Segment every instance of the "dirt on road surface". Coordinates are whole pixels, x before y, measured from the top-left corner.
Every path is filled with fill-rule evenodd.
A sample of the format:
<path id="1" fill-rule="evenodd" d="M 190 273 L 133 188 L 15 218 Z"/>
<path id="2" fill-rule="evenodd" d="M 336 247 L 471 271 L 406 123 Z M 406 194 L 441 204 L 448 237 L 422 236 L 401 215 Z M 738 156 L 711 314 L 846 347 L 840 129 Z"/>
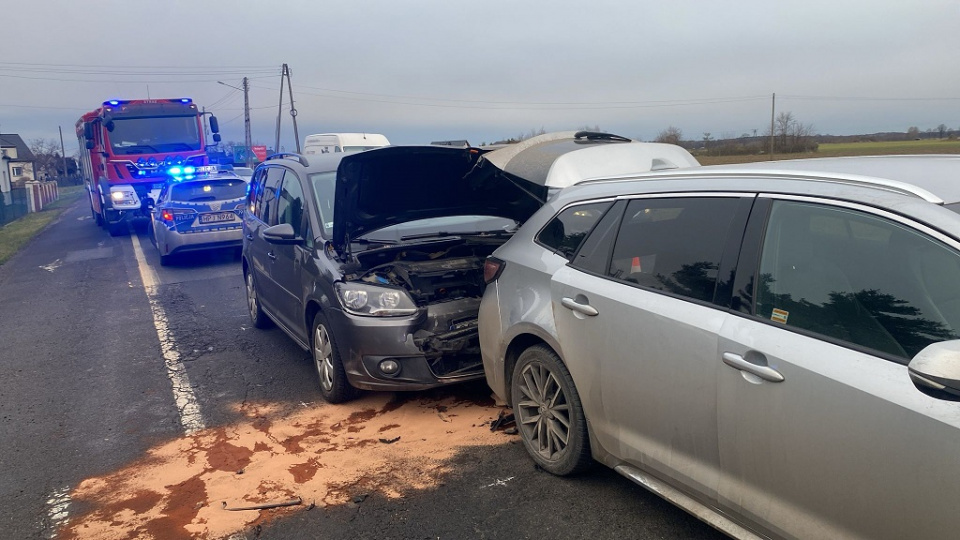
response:
<path id="1" fill-rule="evenodd" d="M 515 438 L 489 429 L 502 408 L 456 398 L 377 394 L 343 405 L 313 404 L 292 412 L 269 404 L 242 404 L 235 407 L 245 420 L 235 425 L 208 429 L 154 448 L 142 459 L 114 473 L 84 480 L 70 496 L 84 512 L 71 517 L 57 536 L 62 539 L 137 539 L 224 538 L 264 521 L 289 513 L 358 502 L 373 492 L 392 499 L 437 486 L 452 469 L 451 460 L 461 448 L 504 444 Z M 280 505 L 276 508 L 241 510 L 257 505 Z"/>

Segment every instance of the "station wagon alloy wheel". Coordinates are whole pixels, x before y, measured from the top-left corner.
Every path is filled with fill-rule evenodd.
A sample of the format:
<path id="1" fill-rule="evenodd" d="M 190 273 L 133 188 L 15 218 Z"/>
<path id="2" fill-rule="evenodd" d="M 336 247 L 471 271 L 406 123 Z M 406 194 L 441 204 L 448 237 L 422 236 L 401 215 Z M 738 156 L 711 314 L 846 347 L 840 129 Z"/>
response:
<path id="1" fill-rule="evenodd" d="M 521 353 L 515 370 L 512 386 L 512 400 L 521 437 L 528 451 L 538 464 L 549 472 L 562 475 L 574 473 L 587 467 L 591 462 L 587 439 L 585 421 L 579 397 L 573 385 L 571 376 L 553 351 L 543 346 L 535 346 Z"/>

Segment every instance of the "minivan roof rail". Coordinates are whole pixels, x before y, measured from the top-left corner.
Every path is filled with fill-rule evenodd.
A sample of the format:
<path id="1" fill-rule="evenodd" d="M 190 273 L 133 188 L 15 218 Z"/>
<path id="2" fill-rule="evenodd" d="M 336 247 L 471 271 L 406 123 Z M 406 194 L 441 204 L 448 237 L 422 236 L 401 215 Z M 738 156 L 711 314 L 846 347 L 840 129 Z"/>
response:
<path id="1" fill-rule="evenodd" d="M 266 157 L 265 161 L 268 161 L 276 159 L 294 159 L 298 161 L 302 166 L 306 167 L 310 166 L 308 160 L 302 155 L 297 153 L 289 152 L 279 152 Z"/>
<path id="2" fill-rule="evenodd" d="M 875 188 L 919 198 L 931 203 L 941 205 L 946 204 L 943 199 L 927 190 L 906 182 L 876 177 L 839 173 L 833 173 L 755 169 L 741 170 L 707 171 L 702 168 L 695 170 L 678 170 L 667 173 L 634 174 L 611 177 L 588 178 L 575 184 L 613 182 L 635 180 L 676 180 L 700 178 L 753 178 L 812 181 Z"/>

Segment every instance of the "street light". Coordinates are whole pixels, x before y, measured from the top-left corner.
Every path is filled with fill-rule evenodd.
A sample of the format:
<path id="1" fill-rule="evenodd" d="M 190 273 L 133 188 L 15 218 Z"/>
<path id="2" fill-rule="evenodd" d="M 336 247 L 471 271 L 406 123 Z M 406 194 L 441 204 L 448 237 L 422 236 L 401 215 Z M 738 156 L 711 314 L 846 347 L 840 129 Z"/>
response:
<path id="1" fill-rule="evenodd" d="M 243 88 L 239 88 L 221 81 L 216 81 L 220 84 L 238 90 L 243 91 L 244 95 L 244 106 L 245 140 L 246 151 L 245 152 L 245 163 L 247 167 L 252 167 L 252 161 L 251 151 L 252 147 L 252 141 L 250 123 L 248 91 L 249 90 L 248 77 L 243 77 Z"/>

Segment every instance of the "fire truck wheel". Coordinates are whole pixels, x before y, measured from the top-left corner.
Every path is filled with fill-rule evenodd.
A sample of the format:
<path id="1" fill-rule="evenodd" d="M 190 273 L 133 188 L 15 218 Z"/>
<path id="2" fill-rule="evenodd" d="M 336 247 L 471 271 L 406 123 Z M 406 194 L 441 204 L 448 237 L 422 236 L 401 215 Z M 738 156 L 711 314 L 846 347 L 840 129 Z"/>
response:
<path id="1" fill-rule="evenodd" d="M 123 235 L 128 232 L 127 222 L 121 221 L 120 222 L 108 223 L 106 224 L 110 236 L 115 237 Z"/>

